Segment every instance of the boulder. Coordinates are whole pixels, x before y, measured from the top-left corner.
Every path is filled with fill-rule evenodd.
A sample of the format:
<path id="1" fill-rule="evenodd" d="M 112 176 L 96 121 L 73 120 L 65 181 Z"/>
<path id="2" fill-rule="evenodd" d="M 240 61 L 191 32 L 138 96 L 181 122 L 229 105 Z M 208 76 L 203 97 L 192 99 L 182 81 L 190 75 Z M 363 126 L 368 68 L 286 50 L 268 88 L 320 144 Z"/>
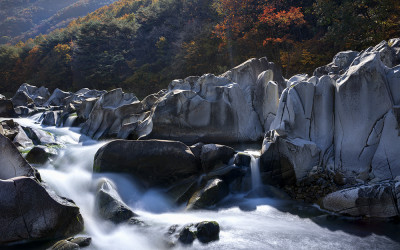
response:
<path id="1" fill-rule="evenodd" d="M 271 131 L 272 133 L 265 138 L 263 143 L 262 154 L 260 158 L 260 168 L 263 180 L 266 183 L 273 183 L 283 185 L 293 184 L 302 180 L 307 176 L 314 166 L 319 166 L 319 160 L 320 150 L 314 142 L 297 138 L 295 139 L 285 138 L 281 136 L 275 131 Z"/>
<path id="2" fill-rule="evenodd" d="M 208 243 L 214 241 L 219 240 L 220 227 L 219 224 L 215 221 L 205 221 L 198 223 L 196 226 L 197 230 L 197 234 L 196 234 L 199 241 L 203 243 Z"/>
<path id="3" fill-rule="evenodd" d="M 50 95 L 50 93 L 47 88 L 43 87 L 43 86 L 39 88 L 35 86 L 30 85 L 26 83 L 23 83 L 19 88 L 16 93 L 16 94 L 13 98 L 13 103 L 14 101 L 14 97 L 18 96 L 22 97 L 17 104 L 22 104 L 20 105 L 14 105 L 17 106 L 25 106 L 29 103 L 33 102 L 36 106 L 41 106 L 49 99 Z M 26 101 L 24 96 L 28 97 Z M 17 101 L 18 99 L 17 97 L 15 101 Z"/>
<path id="4" fill-rule="evenodd" d="M 44 146 L 35 146 L 29 151 L 25 158 L 29 163 L 34 164 L 42 164 L 46 163 L 49 159 L 49 155 Z"/>
<path id="5" fill-rule="evenodd" d="M 95 200 L 96 207 L 101 218 L 108 220 L 114 223 L 120 223 L 129 221 L 130 218 L 138 216 L 122 201 L 122 200 L 112 182 L 106 179 L 102 179 L 98 185 L 98 188 Z"/>
<path id="6" fill-rule="evenodd" d="M 199 174 L 199 168 L 196 163 L 196 160 L 189 147 L 180 142 L 156 140 L 138 141 L 133 141 L 117 140 L 109 143 L 100 148 L 96 153 L 93 168 L 95 172 L 108 172 L 127 173 L 132 175 L 145 185 L 150 187 L 157 186 L 167 187 L 190 176 Z"/>
<path id="7" fill-rule="evenodd" d="M 35 176 L 36 171 L 33 169 L 21 155 L 18 150 L 12 142 L 7 138 L 0 134 L 0 179 L 4 180 L 19 176 Z"/>
<path id="8" fill-rule="evenodd" d="M 348 50 L 350 51 L 345 51 L 337 53 L 330 64 L 317 68 L 314 72 L 314 76 L 320 77 L 324 75 L 336 75 L 343 74 L 348 68 L 353 61 L 359 54 L 359 53 L 360 52 Z"/>
<path id="9" fill-rule="evenodd" d="M 44 104 L 44 106 L 62 106 L 67 104 L 67 97 L 71 96 L 71 94 L 72 93 L 63 91 L 57 88 L 57 89 L 54 90 L 52 94 Z"/>
<path id="10" fill-rule="evenodd" d="M 262 136 L 263 130 L 257 114 L 254 110 L 252 102 L 251 88 L 242 89 L 240 85 L 227 78 L 206 74 L 199 78 L 194 84 L 190 90 L 173 89 L 158 100 L 153 108 L 154 112 L 152 116 L 152 128 L 149 138 L 156 138 L 178 140 L 190 143 L 195 143 L 200 141 L 207 142 L 222 142 L 255 141 L 259 140 Z"/>
<path id="11" fill-rule="evenodd" d="M 20 106 L 28 106 L 29 104 L 33 104 L 34 101 L 32 100 L 26 92 L 22 91 L 18 91 L 11 100 L 12 100 L 12 102 L 15 107 Z"/>
<path id="12" fill-rule="evenodd" d="M 322 207 L 328 210 L 344 215 L 370 217 L 387 218 L 399 216 L 396 196 L 393 185 L 389 183 L 381 183 L 383 184 L 365 185 L 346 189 L 335 192 L 328 195 L 322 199 Z"/>
<path id="13" fill-rule="evenodd" d="M 0 124 L 2 127 L 2 133 L 0 133 L 9 139 L 12 140 L 18 135 L 19 131 L 19 124 L 12 119 L 10 120 L 4 120 L 0 122 Z"/>
<path id="14" fill-rule="evenodd" d="M 0 180 L 0 211 L 2 215 L 0 218 L 0 244 L 29 240 L 43 240 L 63 238 L 76 234 L 83 230 L 83 219 L 77 206 L 69 200 L 60 197 L 40 184 L 32 178 L 26 177 L 18 177 L 6 180 Z"/>
<path id="15" fill-rule="evenodd" d="M 223 180 L 219 179 L 210 179 L 203 188 L 195 193 L 190 199 L 187 204 L 186 209 L 203 209 L 208 208 L 215 205 L 229 194 L 229 189 L 227 185 Z"/>
<path id="16" fill-rule="evenodd" d="M 193 224 L 191 224 L 186 226 L 180 231 L 178 239 L 181 243 L 186 244 L 192 244 L 193 242 L 196 238 L 196 229 Z"/>
<path id="17" fill-rule="evenodd" d="M 238 166 L 250 167 L 251 165 L 252 156 L 248 154 L 241 152 L 240 152 L 236 154 L 234 158 L 234 162 L 233 163 Z"/>
<path id="18" fill-rule="evenodd" d="M 3 99 L 1 100 L 0 101 L 0 117 L 13 117 L 17 114 L 15 114 L 14 106 L 11 100 Z"/>
<path id="19" fill-rule="evenodd" d="M 90 113 L 88 120 L 83 124 L 81 132 L 95 139 L 112 136 L 116 137 L 119 133 L 123 125 L 127 123 L 131 123 L 130 118 L 132 116 L 142 112 L 142 105 L 133 94 L 124 93 L 121 89 L 115 89 L 107 93 L 106 93 L 99 98 L 94 105 Z M 86 109 L 90 109 L 90 103 L 89 105 Z M 83 112 L 83 116 L 85 116 L 85 112 Z"/>
<path id="20" fill-rule="evenodd" d="M 61 118 L 61 112 L 59 111 L 48 111 L 44 113 L 43 112 L 42 118 L 43 116 L 42 123 L 43 125 L 50 126 L 56 126 L 59 122 Z"/>
<path id="21" fill-rule="evenodd" d="M 33 142 L 27 135 L 21 126 L 18 126 L 18 132 L 14 138 L 13 141 L 14 145 L 18 147 L 19 148 L 25 149 L 26 148 L 31 147 L 33 146 Z"/>
<path id="22" fill-rule="evenodd" d="M 235 150 L 232 148 L 227 146 L 215 144 L 207 144 L 202 146 L 201 151 L 200 158 L 203 171 L 206 173 L 210 172 L 210 171 L 219 166 L 228 164 L 235 154 Z"/>
<path id="23" fill-rule="evenodd" d="M 27 136 L 33 141 L 35 145 L 58 145 L 55 138 L 53 134 L 50 133 L 40 129 L 36 128 L 27 127 L 23 127 L 24 130 Z"/>

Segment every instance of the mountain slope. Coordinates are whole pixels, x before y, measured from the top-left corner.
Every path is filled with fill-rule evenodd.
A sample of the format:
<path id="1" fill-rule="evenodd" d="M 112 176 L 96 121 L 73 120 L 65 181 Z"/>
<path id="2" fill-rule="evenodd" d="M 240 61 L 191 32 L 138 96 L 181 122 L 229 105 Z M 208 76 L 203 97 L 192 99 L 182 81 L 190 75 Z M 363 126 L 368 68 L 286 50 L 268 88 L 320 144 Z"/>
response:
<path id="1" fill-rule="evenodd" d="M 40 34 L 46 34 L 57 28 L 62 28 L 67 26 L 69 22 L 78 17 L 83 16 L 97 9 L 117 1 L 115 0 L 14 0 L 2 0 L 0 3 L 0 43 L 11 42 L 17 42 L 20 40 L 25 40 L 29 38 L 33 38 Z"/>

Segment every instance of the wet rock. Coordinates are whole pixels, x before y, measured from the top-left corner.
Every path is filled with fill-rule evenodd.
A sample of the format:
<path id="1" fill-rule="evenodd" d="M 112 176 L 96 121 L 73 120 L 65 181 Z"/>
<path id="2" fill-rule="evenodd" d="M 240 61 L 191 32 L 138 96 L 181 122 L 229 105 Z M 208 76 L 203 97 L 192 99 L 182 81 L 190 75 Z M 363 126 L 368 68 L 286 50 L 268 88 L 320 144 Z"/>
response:
<path id="1" fill-rule="evenodd" d="M 193 242 L 196 238 L 196 230 L 193 225 L 189 225 L 187 226 L 186 226 L 180 231 L 178 239 L 181 243 L 186 244 L 192 244 Z"/>
<path id="2" fill-rule="evenodd" d="M 128 222 L 131 217 L 137 216 L 122 200 L 113 184 L 108 179 L 102 179 L 98 185 L 98 189 L 95 200 L 96 207 L 100 215 L 103 219 L 111 221 L 117 224 L 124 222 Z"/>
<path id="3" fill-rule="evenodd" d="M 35 176 L 36 171 L 33 169 L 21 155 L 18 150 L 12 142 L 7 138 L 2 135 L 0 135 L 0 175 L 0 179 L 6 180 L 7 179 L 19 176 Z"/>
<path id="4" fill-rule="evenodd" d="M 236 154 L 234 158 L 234 162 L 233 163 L 238 166 L 250 167 L 251 161 L 251 157 L 250 155 L 245 153 L 240 152 Z"/>
<path id="5" fill-rule="evenodd" d="M 209 172 L 222 164 L 228 164 L 229 162 L 233 157 L 236 151 L 232 148 L 227 146 L 215 144 L 207 144 L 202 147 L 200 156 L 202 168 L 205 173 Z"/>
<path id="6" fill-rule="evenodd" d="M 397 196 L 394 192 L 394 187 L 389 183 L 381 183 L 383 184 L 368 185 L 364 185 L 357 187 L 349 188 L 332 193 L 323 198 L 322 203 L 323 208 L 343 215 L 358 216 L 385 218 L 389 218 L 399 216 L 398 209 L 396 202 L 398 202 L 393 198 Z"/>
<path id="7" fill-rule="evenodd" d="M 196 234 L 199 241 L 203 243 L 208 243 L 210 242 L 219 240 L 220 227 L 219 224 L 215 221 L 203 221 L 205 222 L 201 222 L 196 225 L 197 230 L 197 234 Z"/>
<path id="8" fill-rule="evenodd" d="M 13 117 L 17 114 L 15 114 L 14 106 L 11 100 L 3 99 L 1 100 L 0 101 L 0 117 Z"/>
<path id="9" fill-rule="evenodd" d="M 61 117 L 60 116 L 61 112 L 57 111 L 50 111 L 43 113 L 42 118 L 43 116 L 42 124 L 48 126 L 56 126 L 58 124 Z"/>
<path id="10" fill-rule="evenodd" d="M 24 130 L 27 136 L 33 141 L 35 145 L 58 145 L 53 134 L 50 133 L 40 129 L 28 127 L 23 127 Z"/>
<path id="11" fill-rule="evenodd" d="M 166 191 L 166 194 L 171 198 L 174 203 L 180 204 L 188 201 L 194 193 L 195 192 L 196 192 L 199 185 L 198 177 L 196 176 L 192 176 L 179 182 L 174 185 Z"/>
<path id="12" fill-rule="evenodd" d="M 67 250 L 80 249 L 80 247 L 86 247 L 90 245 L 92 239 L 89 237 L 75 237 L 77 238 L 72 237 L 64 240 L 61 240 L 55 243 L 50 249 L 53 250 Z"/>
<path id="13" fill-rule="evenodd" d="M 195 193 L 191 198 L 188 203 L 186 207 L 188 209 L 201 209 L 208 208 L 216 204 L 224 198 L 229 194 L 229 189 L 226 183 L 223 181 L 219 179 L 213 179 L 208 181 L 204 188 L 203 188 Z"/>
<path id="14" fill-rule="evenodd" d="M 3 216 L 0 217 L 0 244 L 29 240 L 37 240 L 63 238 L 76 234 L 83 230 L 83 219 L 77 206 L 69 200 L 60 197 L 50 190 L 46 188 L 33 179 L 28 177 L 17 177 L 6 180 L 0 180 L 0 212 Z"/>
<path id="15" fill-rule="evenodd" d="M 117 140 L 109 143 L 100 148 L 95 155 L 94 168 L 94 172 L 106 172 L 127 173 L 131 175 L 148 187 L 152 187 L 156 186 L 163 187 L 169 187 L 173 184 L 179 181 L 199 173 L 199 171 L 196 160 L 189 147 L 180 142 L 156 140 L 140 141 L 133 141 Z"/>
<path id="16" fill-rule="evenodd" d="M 29 151 L 25 158 L 29 163 L 34 164 L 42 164 L 46 163 L 49 159 L 49 155 L 46 150 L 45 147 L 39 146 L 35 146 Z"/>
<path id="17" fill-rule="evenodd" d="M 54 250 L 71 250 L 80 249 L 79 245 L 70 241 L 66 240 L 61 240 L 57 242 L 49 249 Z"/>

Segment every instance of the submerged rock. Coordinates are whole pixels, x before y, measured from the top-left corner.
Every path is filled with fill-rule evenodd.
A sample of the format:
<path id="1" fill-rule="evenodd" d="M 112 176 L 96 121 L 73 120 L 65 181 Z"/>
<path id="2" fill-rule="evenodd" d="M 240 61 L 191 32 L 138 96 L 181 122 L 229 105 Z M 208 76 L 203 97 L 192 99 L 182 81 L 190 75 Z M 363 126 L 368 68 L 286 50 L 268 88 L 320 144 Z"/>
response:
<path id="1" fill-rule="evenodd" d="M 156 140 L 140 141 L 133 141 L 117 140 L 109 143 L 100 148 L 96 153 L 93 168 L 95 172 L 107 172 L 126 173 L 130 174 L 148 187 L 153 187 L 157 186 L 164 187 L 168 187 L 177 182 L 191 176 L 199 173 L 199 169 L 197 165 L 196 160 L 189 147 L 180 142 Z"/>

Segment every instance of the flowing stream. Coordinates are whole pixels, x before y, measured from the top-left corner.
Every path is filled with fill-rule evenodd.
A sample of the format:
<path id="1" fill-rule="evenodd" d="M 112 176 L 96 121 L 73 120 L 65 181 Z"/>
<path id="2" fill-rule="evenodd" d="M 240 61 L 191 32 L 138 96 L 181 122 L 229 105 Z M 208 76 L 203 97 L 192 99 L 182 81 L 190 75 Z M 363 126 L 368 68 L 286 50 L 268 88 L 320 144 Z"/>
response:
<path id="1" fill-rule="evenodd" d="M 185 211 L 183 207 L 178 207 L 172 204 L 156 190 L 143 191 L 137 186 L 131 177 L 119 174 L 92 174 L 92 167 L 94 155 L 99 148 L 107 142 L 94 141 L 80 134 L 78 128 L 70 128 L 42 127 L 45 130 L 55 134 L 66 146 L 59 153 L 58 157 L 52 161 L 42 166 L 36 166 L 39 170 L 43 180 L 47 183 L 60 195 L 72 199 L 79 206 L 85 222 L 85 230 L 82 234 L 92 236 L 92 244 L 88 249 L 167 249 L 165 242 L 165 234 L 170 226 L 176 224 L 183 225 L 208 220 L 216 220 L 221 226 L 220 240 L 206 245 L 201 244 L 198 240 L 188 247 L 179 244 L 173 249 L 334 249 L 400 249 L 400 225 L 393 223 L 363 223 L 329 215 L 321 211 L 316 207 L 292 201 L 264 198 L 245 198 L 246 194 L 231 195 L 221 202 L 218 210 L 206 211 Z M 117 187 L 120 195 L 124 201 L 149 227 L 143 227 L 123 225 L 114 225 L 97 217 L 94 206 L 95 194 L 96 187 L 100 179 L 105 177 L 111 179 Z M 253 157 L 251 166 L 254 171 L 253 182 L 253 188 L 262 185 L 260 179 L 257 159 Z M 33 119 L 15 119 L 22 125 L 41 127 Z"/>

